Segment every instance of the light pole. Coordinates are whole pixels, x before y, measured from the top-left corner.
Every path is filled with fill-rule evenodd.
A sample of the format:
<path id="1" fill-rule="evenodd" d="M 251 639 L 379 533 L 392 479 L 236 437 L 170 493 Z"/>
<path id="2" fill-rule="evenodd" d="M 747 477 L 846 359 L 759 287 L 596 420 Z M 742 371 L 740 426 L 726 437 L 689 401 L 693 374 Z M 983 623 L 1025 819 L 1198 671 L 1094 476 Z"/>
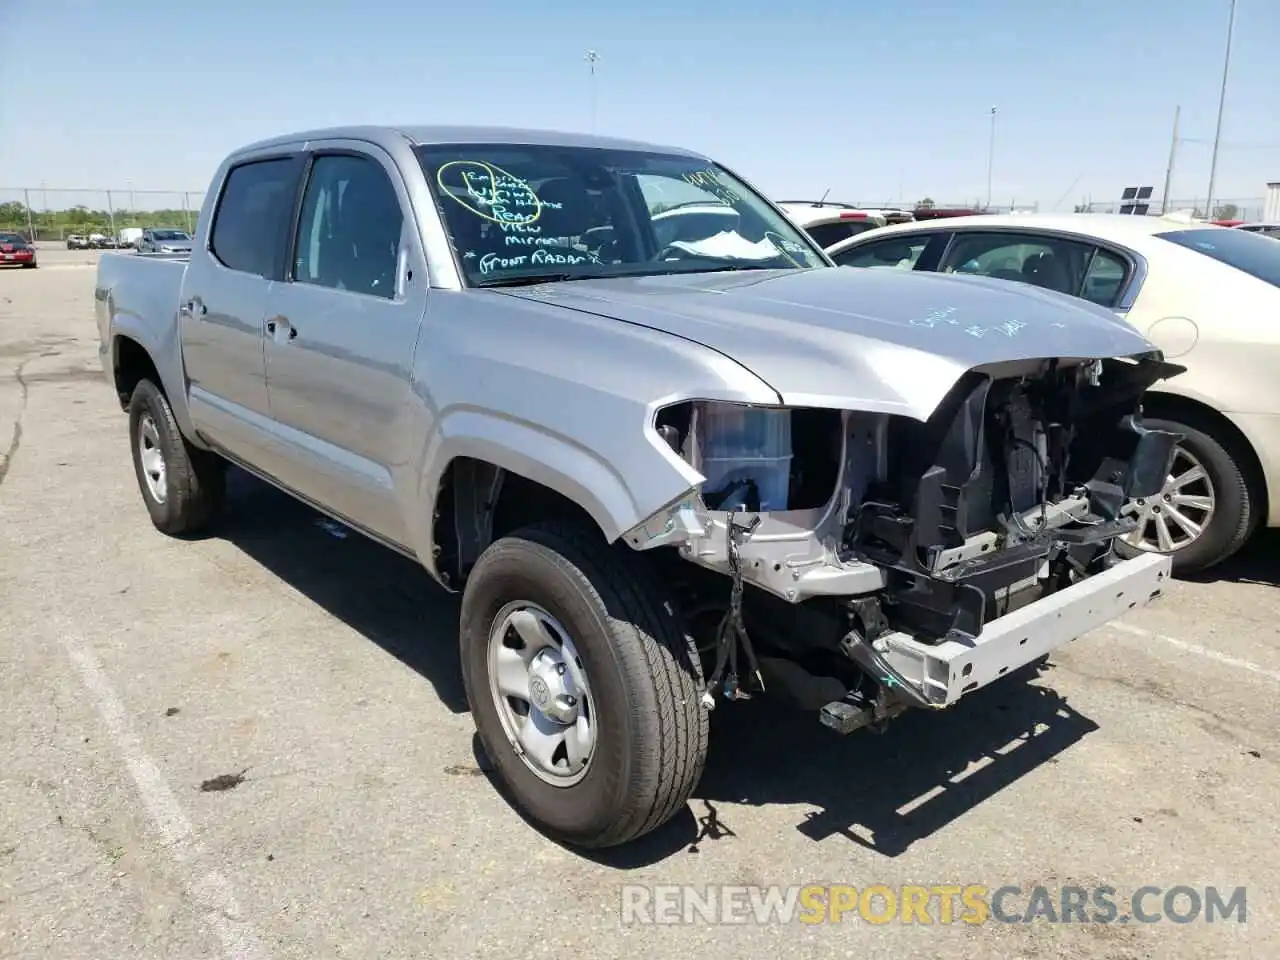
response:
<path id="1" fill-rule="evenodd" d="M 591 132 L 594 133 L 596 129 L 596 64 L 600 58 L 596 50 L 587 50 L 584 58 L 589 63 L 590 85 L 590 116 Z"/>
<path id="2" fill-rule="evenodd" d="M 1175 115 L 1173 125 L 1173 132 L 1161 206 L 1161 215 L 1167 213 L 1170 195 L 1172 175 L 1174 167 L 1179 138 L 1180 105 L 1175 108 Z"/>
<path id="3" fill-rule="evenodd" d="M 1213 144 L 1205 213 L 1207 218 L 1213 219 L 1213 204 L 1217 161 L 1221 134 L 1226 93 L 1232 48 L 1236 7 L 1236 0 L 1230 0 L 1230 9 L 1221 85 L 1214 140 Z"/>
<path id="4" fill-rule="evenodd" d="M 994 104 L 990 109 L 990 118 L 991 116 L 988 158 L 987 183 L 987 191 L 986 206 L 989 211 L 992 199 L 992 186 L 994 151 L 996 128 L 996 120 L 998 109 Z"/>

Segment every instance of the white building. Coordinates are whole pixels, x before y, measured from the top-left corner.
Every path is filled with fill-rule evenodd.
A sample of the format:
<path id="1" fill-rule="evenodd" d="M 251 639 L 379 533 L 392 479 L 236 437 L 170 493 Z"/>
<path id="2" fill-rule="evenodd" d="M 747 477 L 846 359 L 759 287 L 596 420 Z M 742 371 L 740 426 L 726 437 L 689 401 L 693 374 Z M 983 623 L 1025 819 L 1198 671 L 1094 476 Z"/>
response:
<path id="1" fill-rule="evenodd" d="M 1280 182 L 1267 182 L 1262 221 L 1280 221 Z"/>

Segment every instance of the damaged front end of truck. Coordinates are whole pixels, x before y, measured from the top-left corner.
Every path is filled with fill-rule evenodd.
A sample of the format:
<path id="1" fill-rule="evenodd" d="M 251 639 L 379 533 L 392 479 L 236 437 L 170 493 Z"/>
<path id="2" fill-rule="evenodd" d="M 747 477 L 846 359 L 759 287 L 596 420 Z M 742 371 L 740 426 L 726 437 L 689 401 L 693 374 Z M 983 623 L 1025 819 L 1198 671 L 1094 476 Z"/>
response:
<path id="1" fill-rule="evenodd" d="M 958 379 L 928 419 L 854 410 L 750 407 L 719 402 L 686 401 L 659 408 L 652 426 L 657 436 L 706 478 L 700 485 L 622 536 L 632 548 L 650 552 L 681 596 L 683 617 L 704 659 L 706 707 L 768 689 L 819 713 L 823 723 L 841 733 L 880 723 L 909 707 L 939 709 L 1160 595 L 1169 577 L 1170 558 L 1153 553 L 1124 558 L 1116 544 L 1134 525 L 1121 514 L 1125 502 L 1158 496 L 1180 436 L 1143 427 L 1140 398 L 1150 385 L 1184 371 L 1155 352 L 1126 358 L 1018 360 L 974 368 Z"/>

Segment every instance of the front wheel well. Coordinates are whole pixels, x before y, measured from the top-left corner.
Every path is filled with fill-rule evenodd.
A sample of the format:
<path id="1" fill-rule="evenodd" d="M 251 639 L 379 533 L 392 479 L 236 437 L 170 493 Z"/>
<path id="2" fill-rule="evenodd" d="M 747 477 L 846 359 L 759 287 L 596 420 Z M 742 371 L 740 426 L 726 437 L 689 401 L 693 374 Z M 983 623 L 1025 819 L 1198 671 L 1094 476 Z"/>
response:
<path id="1" fill-rule="evenodd" d="M 442 478 L 436 500 L 433 521 L 434 566 L 445 585 L 460 586 L 483 551 L 494 541 L 522 527 L 549 520 L 569 521 L 587 530 L 594 530 L 603 538 L 599 525 L 584 508 L 570 498 L 543 484 L 478 458 L 459 457 L 450 462 Z"/>
<path id="2" fill-rule="evenodd" d="M 113 351 L 113 381 L 121 409 L 127 409 L 134 390 L 143 379 L 151 380 L 163 394 L 164 389 L 156 367 L 147 350 L 137 341 L 125 336 L 118 336 Z"/>
<path id="3" fill-rule="evenodd" d="M 1237 461 L 1249 490 L 1250 499 L 1258 504 L 1255 516 L 1266 517 L 1269 509 L 1269 495 L 1261 462 L 1251 443 L 1239 428 L 1227 417 L 1207 404 L 1175 394 L 1148 392 L 1142 399 L 1143 416 L 1147 417 L 1174 420 L 1194 427 L 1214 437 Z"/>

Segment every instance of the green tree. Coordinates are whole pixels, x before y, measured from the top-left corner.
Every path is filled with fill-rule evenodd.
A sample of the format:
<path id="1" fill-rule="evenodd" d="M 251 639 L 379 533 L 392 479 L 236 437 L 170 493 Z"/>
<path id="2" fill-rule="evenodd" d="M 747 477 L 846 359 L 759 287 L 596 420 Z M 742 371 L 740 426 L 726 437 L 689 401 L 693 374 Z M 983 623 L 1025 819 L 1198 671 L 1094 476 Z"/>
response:
<path id="1" fill-rule="evenodd" d="M 192 230 L 199 211 L 178 209 L 142 210 L 118 209 L 111 211 L 78 205 L 67 209 L 30 212 L 30 222 L 40 240 L 60 240 L 69 234 L 108 233 L 130 227 L 166 226 Z M 11 201 L 0 203 L 0 230 L 26 233 L 28 227 L 28 210 L 22 202 Z"/>

